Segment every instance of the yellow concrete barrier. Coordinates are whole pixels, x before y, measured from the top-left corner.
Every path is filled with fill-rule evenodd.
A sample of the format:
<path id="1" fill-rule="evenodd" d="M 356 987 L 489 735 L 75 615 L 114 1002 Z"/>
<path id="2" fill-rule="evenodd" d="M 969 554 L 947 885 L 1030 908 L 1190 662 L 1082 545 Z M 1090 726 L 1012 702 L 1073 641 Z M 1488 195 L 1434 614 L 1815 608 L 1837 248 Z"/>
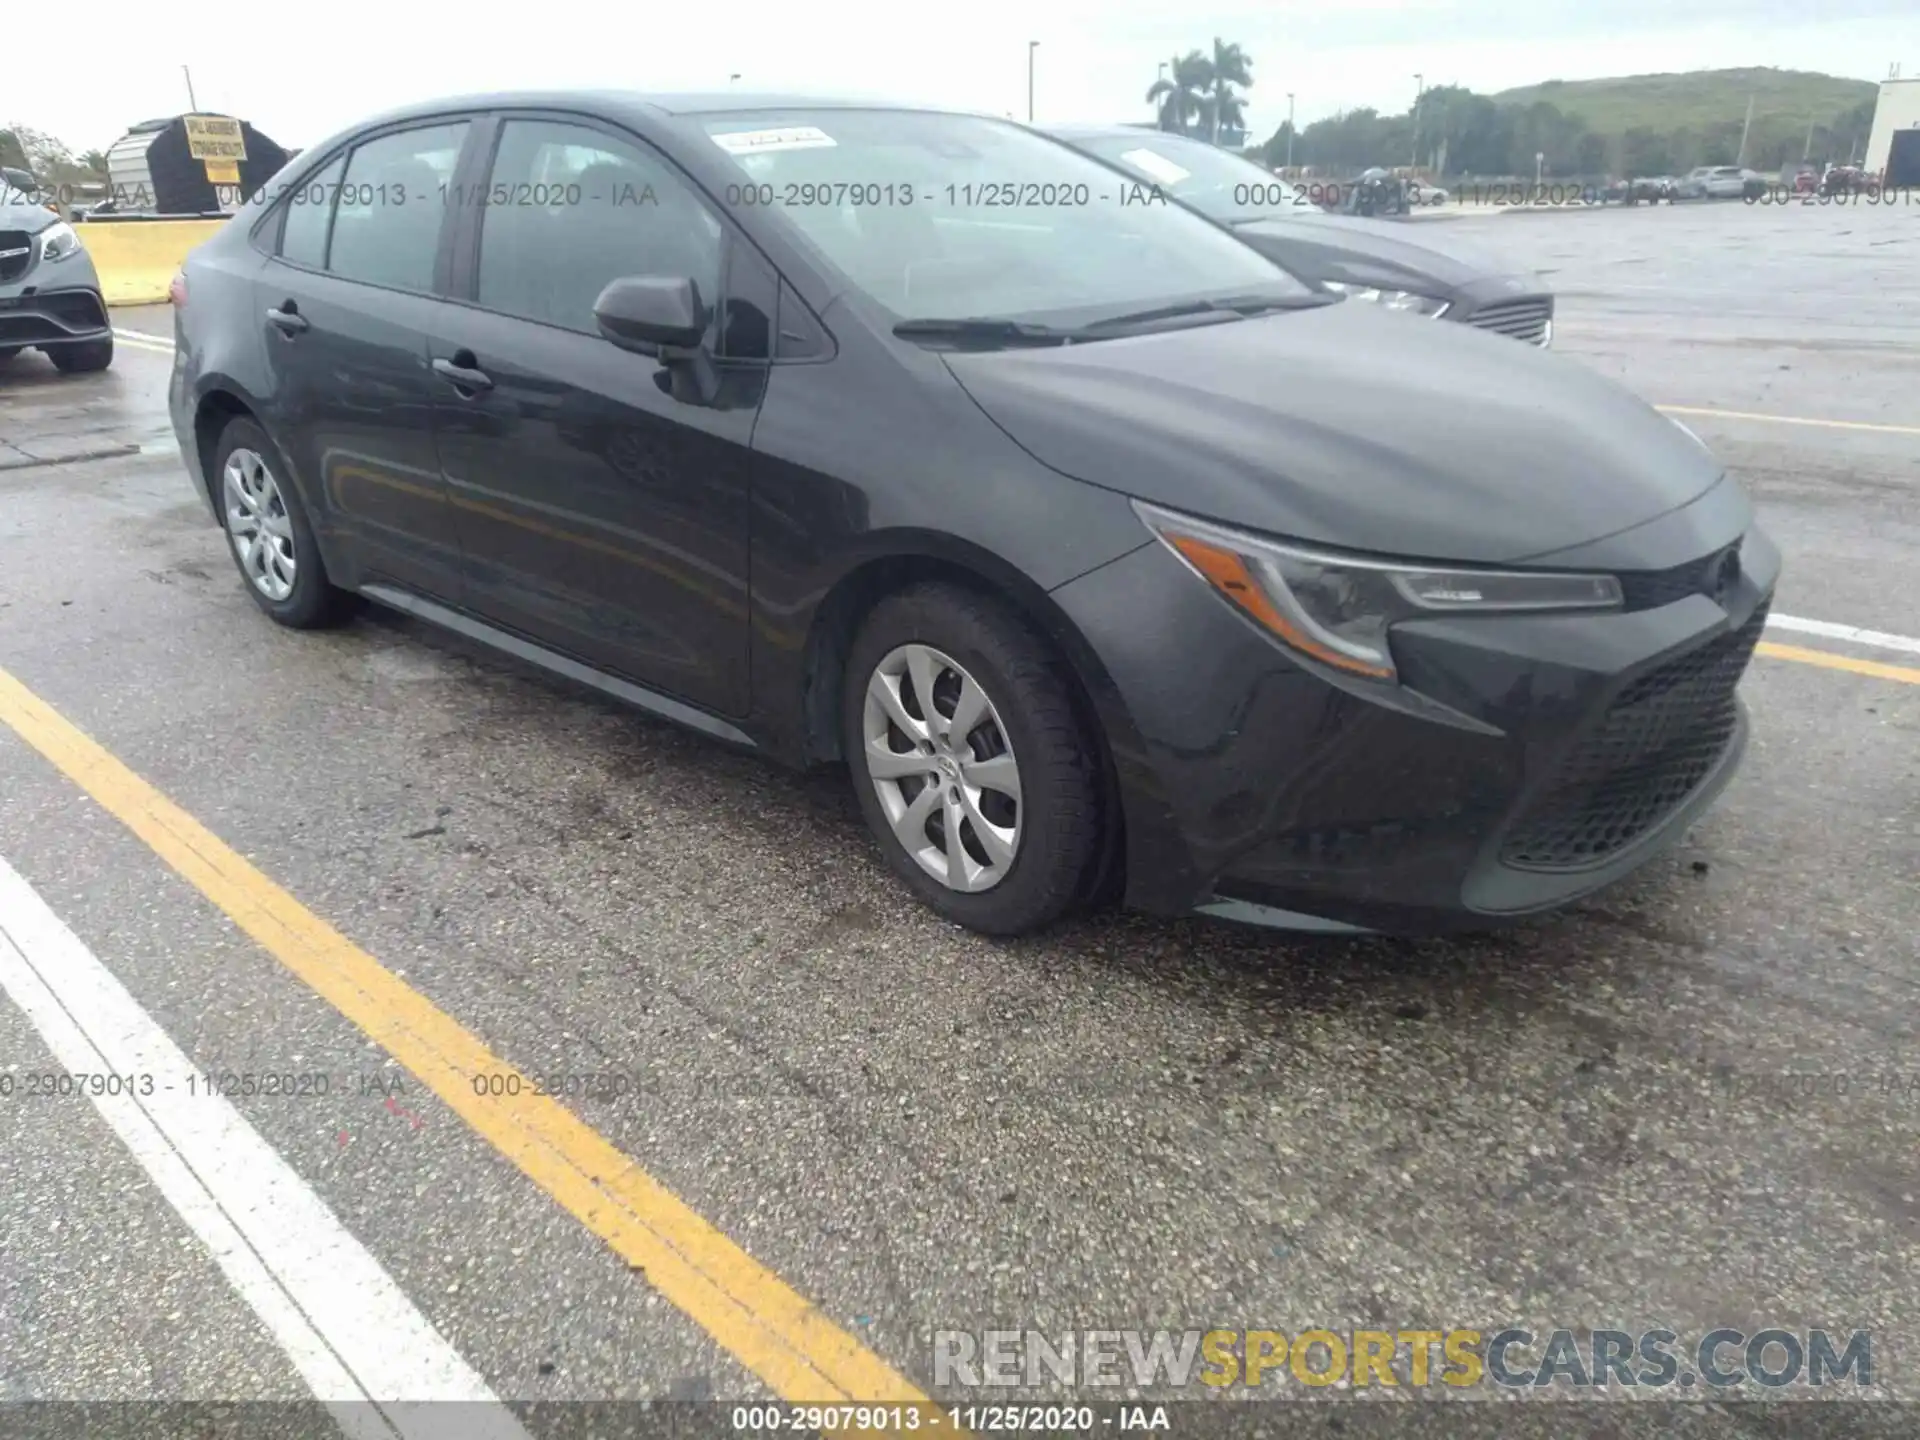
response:
<path id="1" fill-rule="evenodd" d="M 227 222 L 221 219 L 147 220 L 90 220 L 75 227 L 93 260 L 101 282 L 103 295 L 109 306 L 165 302 L 168 298 L 169 284 L 188 252 L 211 237 Z"/>

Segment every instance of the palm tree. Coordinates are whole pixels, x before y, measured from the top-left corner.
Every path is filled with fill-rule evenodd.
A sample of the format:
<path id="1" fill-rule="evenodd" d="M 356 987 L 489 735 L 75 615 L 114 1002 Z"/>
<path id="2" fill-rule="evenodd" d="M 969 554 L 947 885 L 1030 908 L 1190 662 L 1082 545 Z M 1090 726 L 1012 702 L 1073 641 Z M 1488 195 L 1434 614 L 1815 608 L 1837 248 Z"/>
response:
<path id="1" fill-rule="evenodd" d="M 1171 77 L 1159 77 L 1146 94 L 1146 101 L 1157 106 L 1159 129 L 1186 134 L 1192 121 L 1204 114 L 1203 97 L 1212 81 L 1211 62 L 1197 49 L 1173 60 Z"/>
<path id="2" fill-rule="evenodd" d="M 1232 92 L 1235 85 L 1245 88 L 1252 86 L 1251 60 L 1238 43 L 1228 44 L 1216 37 L 1213 43 L 1212 56 L 1208 63 L 1210 94 L 1209 139 L 1217 144 L 1219 126 L 1223 121 L 1238 125 L 1244 118 L 1242 99 Z"/>

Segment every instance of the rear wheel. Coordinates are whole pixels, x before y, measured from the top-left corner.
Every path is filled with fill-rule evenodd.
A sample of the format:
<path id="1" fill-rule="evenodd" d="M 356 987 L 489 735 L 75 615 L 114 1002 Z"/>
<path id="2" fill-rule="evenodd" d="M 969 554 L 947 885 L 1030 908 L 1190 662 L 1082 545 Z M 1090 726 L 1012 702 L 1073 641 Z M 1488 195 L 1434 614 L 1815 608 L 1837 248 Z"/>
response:
<path id="1" fill-rule="evenodd" d="M 274 444 L 252 419 L 236 418 L 225 427 L 216 446 L 214 470 L 217 502 L 232 554 L 253 599 L 275 622 L 297 629 L 318 628 L 340 622 L 351 612 L 353 596 L 330 584 L 309 523 Z"/>
<path id="2" fill-rule="evenodd" d="M 1095 753 L 1055 657 L 1028 625 L 1002 605 L 953 585 L 920 586 L 883 601 L 867 619 L 850 653 L 843 702 L 844 744 L 860 806 L 892 868 L 936 912 L 968 928 L 994 935 L 1022 934 L 1060 918 L 1085 898 L 1098 857 L 1102 799 Z"/>
<path id="3" fill-rule="evenodd" d="M 77 373 L 101 371 L 109 367 L 113 359 L 114 349 L 112 336 L 98 340 L 49 348 L 46 353 L 54 366 L 64 373 Z"/>

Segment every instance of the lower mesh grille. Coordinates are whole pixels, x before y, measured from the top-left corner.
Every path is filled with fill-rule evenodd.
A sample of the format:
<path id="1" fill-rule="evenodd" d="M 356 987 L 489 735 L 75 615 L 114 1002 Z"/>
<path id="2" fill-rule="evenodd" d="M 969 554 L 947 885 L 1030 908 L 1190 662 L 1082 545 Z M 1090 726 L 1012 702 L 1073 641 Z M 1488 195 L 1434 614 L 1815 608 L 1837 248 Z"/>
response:
<path id="1" fill-rule="evenodd" d="M 1548 785 L 1507 834 L 1501 857 L 1511 867 L 1539 870 L 1577 870 L 1598 864 L 1647 833 L 1675 810 L 1704 781 L 1731 742 L 1737 726 L 1736 688 L 1764 628 L 1767 610 L 1763 604 L 1743 627 L 1664 665 L 1626 686 L 1599 724 L 1564 757 Z"/>

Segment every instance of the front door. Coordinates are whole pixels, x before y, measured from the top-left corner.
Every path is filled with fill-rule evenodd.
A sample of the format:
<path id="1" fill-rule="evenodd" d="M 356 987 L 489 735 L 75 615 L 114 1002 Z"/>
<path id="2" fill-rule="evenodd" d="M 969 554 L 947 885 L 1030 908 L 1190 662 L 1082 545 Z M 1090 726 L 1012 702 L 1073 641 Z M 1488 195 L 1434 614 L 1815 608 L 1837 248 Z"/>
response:
<path id="1" fill-rule="evenodd" d="M 733 240 L 730 230 L 669 163 L 640 141 L 577 117 L 519 116 L 501 122 L 491 168 L 476 192 L 455 290 L 469 303 L 449 305 L 430 343 L 439 455 L 466 561 L 470 607 L 486 618 L 587 662 L 723 715 L 747 712 L 749 463 L 751 438 L 766 378 L 763 327 L 758 358 L 727 355 L 729 324 L 710 328 L 720 384 L 709 395 L 655 358 L 622 350 L 600 336 L 592 311 L 596 296 L 614 278 L 644 274 L 689 277 L 716 315 L 726 312 Z"/>

